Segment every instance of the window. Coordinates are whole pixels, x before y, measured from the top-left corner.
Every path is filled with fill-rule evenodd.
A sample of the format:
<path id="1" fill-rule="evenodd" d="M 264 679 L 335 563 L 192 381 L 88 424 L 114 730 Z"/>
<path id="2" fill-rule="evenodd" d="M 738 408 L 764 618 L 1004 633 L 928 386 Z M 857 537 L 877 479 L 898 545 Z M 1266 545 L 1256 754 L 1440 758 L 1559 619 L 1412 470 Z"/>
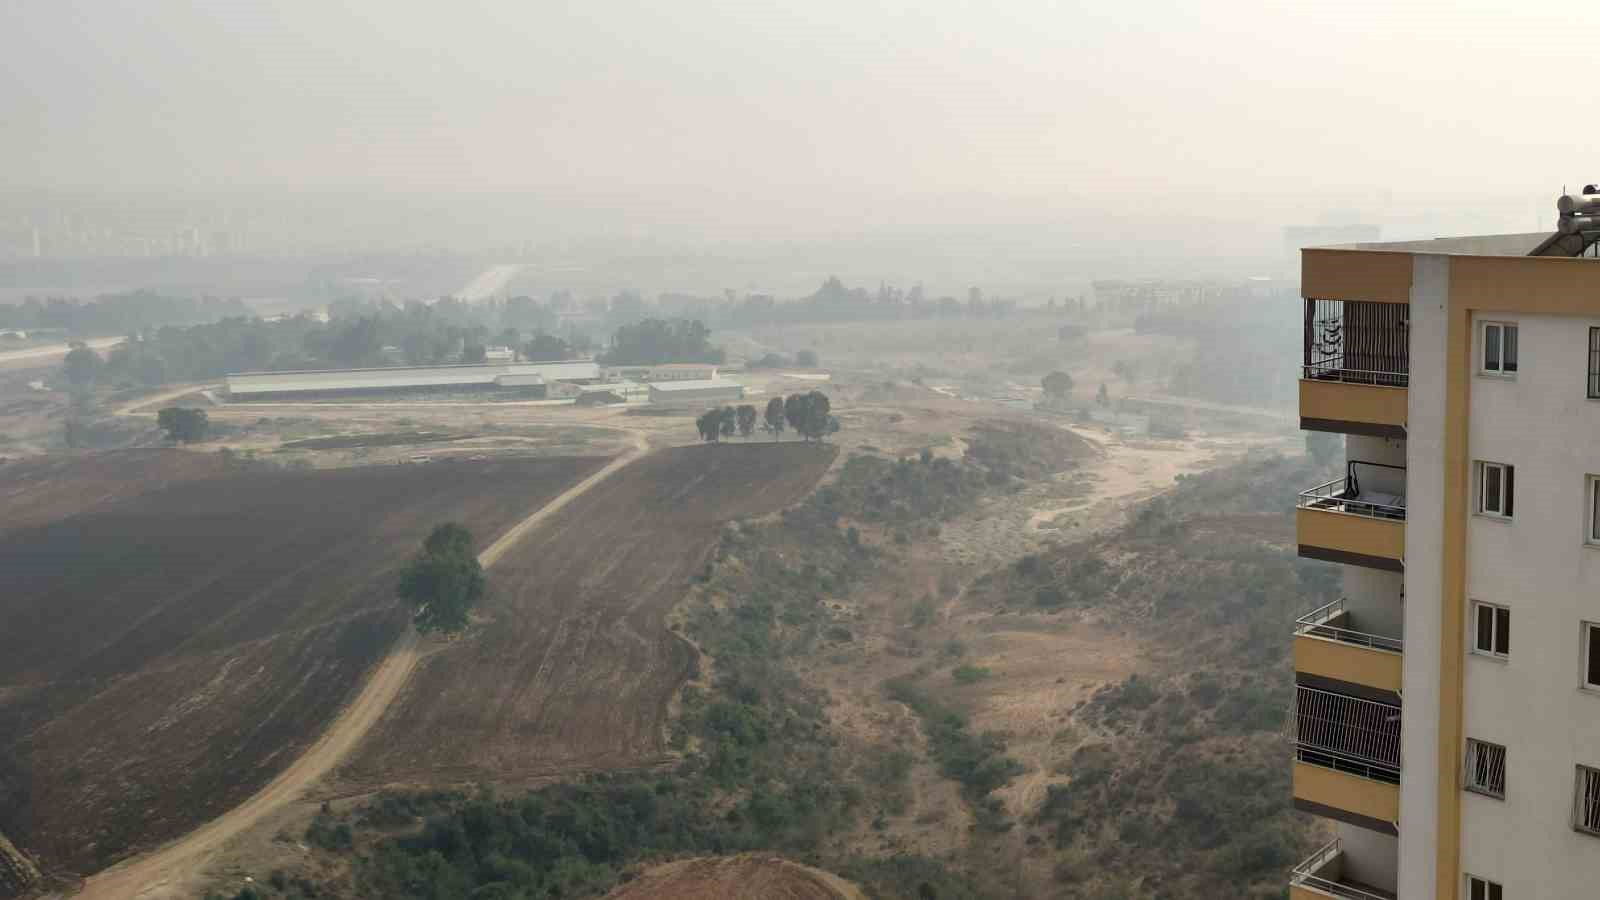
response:
<path id="1" fill-rule="evenodd" d="M 1587 392 L 1587 396 L 1592 399 L 1600 399 L 1600 327 L 1590 327 L 1589 332 L 1589 346 Z"/>
<path id="2" fill-rule="evenodd" d="M 1514 466 L 1490 462 L 1479 462 L 1478 467 L 1478 493 L 1477 512 L 1483 515 L 1508 518 L 1513 516 L 1514 482 Z"/>
<path id="3" fill-rule="evenodd" d="M 1493 374 L 1515 374 L 1518 370 L 1518 326 L 1511 323 L 1484 323 L 1482 333 L 1483 359 L 1482 372 Z"/>
<path id="4" fill-rule="evenodd" d="M 1510 612 L 1508 608 L 1485 603 L 1473 602 L 1475 629 L 1474 649 L 1479 653 L 1505 658 L 1509 655 L 1509 618 Z"/>
<path id="5" fill-rule="evenodd" d="M 1505 770 L 1506 747 L 1469 738 L 1467 742 L 1467 751 L 1465 771 L 1465 789 L 1504 800 L 1506 775 Z"/>
<path id="6" fill-rule="evenodd" d="M 1589 622 L 1583 622 L 1582 653 L 1584 687 L 1600 690 L 1600 624 Z"/>
<path id="7" fill-rule="evenodd" d="M 1600 836 L 1600 770 L 1582 765 L 1578 765 L 1575 789 L 1573 826 L 1576 830 L 1593 835 Z"/>
<path id="8" fill-rule="evenodd" d="M 1587 486 L 1587 505 L 1585 529 L 1585 541 L 1590 544 L 1600 545 L 1600 477 L 1591 475 L 1586 478 Z"/>
<path id="9" fill-rule="evenodd" d="M 1467 900 L 1503 900 L 1502 885 L 1477 876 L 1467 875 Z"/>

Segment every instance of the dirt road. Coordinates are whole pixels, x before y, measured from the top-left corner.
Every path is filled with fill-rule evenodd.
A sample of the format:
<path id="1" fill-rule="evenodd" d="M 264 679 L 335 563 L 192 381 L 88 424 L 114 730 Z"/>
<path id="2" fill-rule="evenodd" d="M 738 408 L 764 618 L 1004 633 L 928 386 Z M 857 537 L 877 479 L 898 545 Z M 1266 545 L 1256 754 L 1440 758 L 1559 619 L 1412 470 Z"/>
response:
<path id="1" fill-rule="evenodd" d="M 268 814 L 289 804 L 348 757 L 399 694 L 420 660 L 420 641 L 410 628 L 375 671 L 356 699 L 346 708 L 316 744 L 251 799 L 188 835 L 148 855 L 123 862 L 89 879 L 77 896 L 83 900 L 127 900 L 158 895 L 165 886 L 184 883 L 218 848 L 264 819 Z M 480 553 L 479 562 L 487 569 L 530 530 L 644 454 L 647 448 L 643 438 L 635 436 L 635 448 L 520 521 Z"/>

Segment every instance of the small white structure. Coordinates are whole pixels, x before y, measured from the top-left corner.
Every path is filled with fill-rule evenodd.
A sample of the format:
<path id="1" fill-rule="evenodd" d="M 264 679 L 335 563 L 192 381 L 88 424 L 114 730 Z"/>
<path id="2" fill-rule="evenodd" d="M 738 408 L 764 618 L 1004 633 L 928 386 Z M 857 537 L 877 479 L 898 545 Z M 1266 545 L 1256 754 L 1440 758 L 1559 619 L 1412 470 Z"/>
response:
<path id="1" fill-rule="evenodd" d="M 737 382 L 721 379 L 706 379 L 662 382 L 648 385 L 649 399 L 652 404 L 668 406 L 692 406 L 721 404 L 745 399 L 745 387 Z"/>

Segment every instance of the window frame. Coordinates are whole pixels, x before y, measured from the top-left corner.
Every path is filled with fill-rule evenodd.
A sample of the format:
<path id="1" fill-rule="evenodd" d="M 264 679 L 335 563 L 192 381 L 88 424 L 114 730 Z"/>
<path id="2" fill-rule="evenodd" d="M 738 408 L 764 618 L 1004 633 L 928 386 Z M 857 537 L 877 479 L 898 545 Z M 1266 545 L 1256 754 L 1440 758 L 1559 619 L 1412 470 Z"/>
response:
<path id="1" fill-rule="evenodd" d="M 1600 399 L 1600 327 L 1592 326 L 1589 329 L 1588 361 L 1586 391 L 1586 398 L 1591 399 Z"/>
<path id="2" fill-rule="evenodd" d="M 1516 322 L 1499 320 L 1486 320 L 1479 323 L 1478 375 L 1503 378 L 1515 378 L 1520 368 L 1520 331 Z M 1496 359 L 1492 367 L 1489 358 L 1489 337 L 1491 328 L 1496 331 Z M 1511 350 L 1508 369 L 1507 347 Z"/>
<path id="3" fill-rule="evenodd" d="M 1584 543 L 1589 546 L 1600 547 L 1600 475 L 1588 474 L 1585 479 L 1586 483 L 1586 519 L 1584 531 Z"/>
<path id="4" fill-rule="evenodd" d="M 1477 460 L 1475 464 L 1475 515 L 1509 521 L 1514 518 L 1514 464 L 1485 460 Z M 1488 509 L 1486 503 L 1489 494 L 1488 483 L 1490 470 L 1499 470 L 1498 489 L 1496 493 L 1496 501 L 1499 508 L 1495 510 Z"/>
<path id="5" fill-rule="evenodd" d="M 1600 682 L 1590 682 L 1590 671 L 1595 668 L 1593 656 L 1597 649 L 1596 637 L 1600 635 L 1600 622 L 1588 620 L 1583 620 L 1581 624 L 1582 632 L 1580 638 L 1580 687 L 1585 690 L 1596 692 L 1600 692 Z"/>
<path id="6" fill-rule="evenodd" d="M 1507 765 L 1508 747 L 1485 740 L 1468 737 L 1466 741 L 1466 752 L 1463 770 L 1463 790 L 1504 802 L 1507 790 Z M 1493 784 L 1477 782 L 1474 777 L 1476 760 L 1484 752 L 1479 748 L 1490 748 L 1498 750 L 1500 758 L 1500 779 L 1499 792 L 1495 793 Z M 1490 768 L 1494 768 L 1491 761 Z"/>
<path id="7" fill-rule="evenodd" d="M 1474 654 L 1501 661 L 1507 661 L 1509 657 L 1510 608 L 1504 605 L 1475 600 L 1471 600 L 1470 605 L 1471 618 L 1473 631 L 1469 651 Z M 1481 625 L 1480 611 L 1489 611 L 1491 626 L 1489 648 L 1480 647 Z M 1600 690 L 1600 684 L 1595 687 Z"/>
<path id="8" fill-rule="evenodd" d="M 1482 892 L 1479 896 L 1484 900 L 1504 900 L 1504 886 L 1485 877 L 1466 873 L 1465 878 L 1465 890 L 1463 894 L 1464 900 L 1475 900 L 1472 891 L 1475 882 L 1482 886 Z"/>
<path id="9" fill-rule="evenodd" d="M 1575 768 L 1572 827 L 1578 833 L 1600 838 L 1600 768 L 1585 765 L 1580 763 Z M 1595 809 L 1590 818 L 1595 824 L 1591 827 L 1582 826 L 1584 802 L 1586 794 L 1593 798 L 1592 803 Z M 1585 785 L 1592 780 L 1592 784 L 1586 792 Z"/>

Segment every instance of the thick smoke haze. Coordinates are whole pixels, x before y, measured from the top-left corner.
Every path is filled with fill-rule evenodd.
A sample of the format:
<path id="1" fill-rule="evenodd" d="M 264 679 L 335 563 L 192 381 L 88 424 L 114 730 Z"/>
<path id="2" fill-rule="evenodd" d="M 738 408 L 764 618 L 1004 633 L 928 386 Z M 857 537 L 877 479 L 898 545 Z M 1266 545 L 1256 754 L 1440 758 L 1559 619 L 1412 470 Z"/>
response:
<path id="1" fill-rule="evenodd" d="M 11 189 L 234 192 L 344 191 L 454 196 L 445 219 L 508 203 L 526 206 L 510 220 L 554 231 L 557 218 L 589 231 L 688 229 L 701 235 L 773 238 L 879 226 L 1067 220 L 1091 212 L 1130 224 L 1204 218 L 1237 224 L 1383 219 L 1428 234 L 1459 227 L 1525 231 L 1548 226 L 1550 200 L 1563 184 L 1597 179 L 1585 122 L 1554 52 L 1573 28 L 1569 9 L 1537 4 L 1469 3 L 971 2 L 765 4 L 723 0 L 684 3 L 102 2 L 95 0 L 12 0 L 0 16 L 0 183 Z"/>

